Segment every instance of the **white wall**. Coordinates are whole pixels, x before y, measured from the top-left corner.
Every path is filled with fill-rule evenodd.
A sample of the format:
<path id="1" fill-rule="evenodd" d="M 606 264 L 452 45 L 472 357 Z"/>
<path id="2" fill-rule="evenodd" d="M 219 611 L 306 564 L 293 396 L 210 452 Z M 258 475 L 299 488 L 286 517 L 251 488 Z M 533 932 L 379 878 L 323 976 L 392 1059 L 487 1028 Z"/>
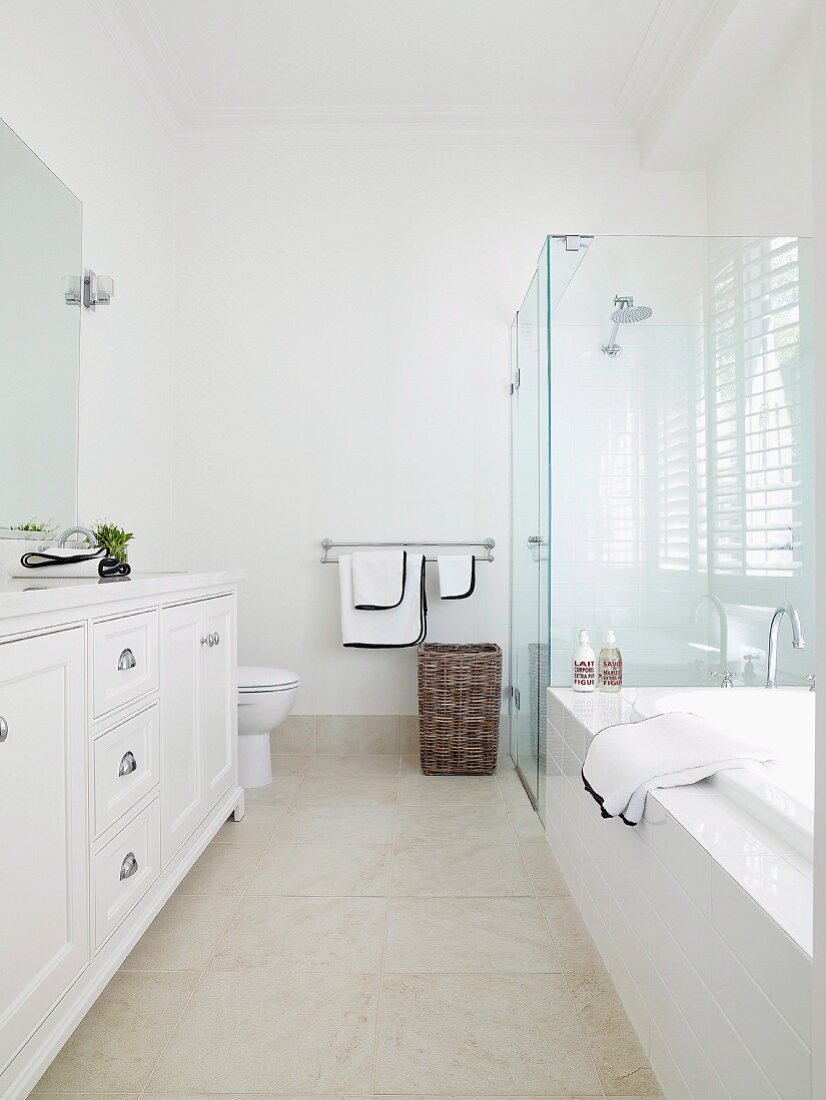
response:
<path id="1" fill-rule="evenodd" d="M 338 632 L 336 569 L 318 564 L 320 538 L 496 538 L 497 562 L 480 567 L 477 594 L 465 604 L 432 605 L 430 639 L 508 641 L 508 325 L 527 287 L 544 234 L 550 232 L 705 232 L 705 189 L 701 174 L 640 173 L 634 150 L 538 146 L 389 146 L 189 150 L 181 156 L 178 217 L 179 309 L 177 341 L 173 520 L 177 567 L 239 564 L 249 572 L 241 595 L 240 660 L 293 667 L 303 678 L 297 710 L 306 713 L 407 713 L 416 710 L 415 652 L 343 651 Z"/>
<path id="2" fill-rule="evenodd" d="M 174 342 L 174 148 L 88 2 L 54 4 L 51 0 L 4 0 L 0 42 L 0 115 L 82 201 L 84 208 L 83 263 L 116 278 L 115 303 L 82 316 L 80 405 L 79 520 L 88 523 L 103 514 L 137 532 L 132 559 L 140 568 L 164 567 L 169 559 L 171 388 Z"/>
<path id="3" fill-rule="evenodd" d="M 749 114 L 733 126 L 727 140 L 708 170 L 708 227 L 711 234 L 783 234 L 805 236 L 812 234 L 812 112 L 811 105 L 812 55 L 811 40 L 807 37 L 788 58 L 773 80 L 764 88 Z"/>

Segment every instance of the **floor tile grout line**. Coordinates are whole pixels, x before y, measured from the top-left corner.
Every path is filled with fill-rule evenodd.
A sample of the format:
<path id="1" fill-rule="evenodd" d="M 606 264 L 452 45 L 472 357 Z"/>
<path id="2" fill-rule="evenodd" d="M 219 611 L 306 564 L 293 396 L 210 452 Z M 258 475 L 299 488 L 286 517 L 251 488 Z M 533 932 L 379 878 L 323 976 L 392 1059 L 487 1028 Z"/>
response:
<path id="1" fill-rule="evenodd" d="M 246 887 L 240 892 L 236 903 L 220 935 L 217 939 L 203 969 L 200 973 L 179 1015 L 170 1030 L 166 1041 L 148 1076 L 145 1084 L 137 1100 L 143 1100 L 153 1076 L 161 1062 L 193 998 L 199 987 L 245 896 Z M 261 852 L 254 868 L 247 882 L 248 887 L 272 841 L 272 837 Z M 287 812 L 300 787 L 300 783 L 287 806 Z M 224 825 L 233 817 L 230 813 Z M 216 840 L 213 838 L 207 848 Z M 233 848 L 239 845 L 228 845 Z"/>
<path id="2" fill-rule="evenodd" d="M 592 1066 L 603 1097 L 606 1096 L 603 1082 L 594 1058 L 591 1042 L 573 996 L 569 980 L 556 946 L 556 941 L 542 903 L 542 898 L 539 894 L 527 863 L 520 838 L 516 834 L 515 826 L 510 822 L 519 847 L 520 855 L 526 873 L 533 888 L 533 894 L 539 908 L 549 937 L 559 960 L 560 971 L 588 1053 L 588 1057 Z M 549 844 L 548 851 L 553 856 Z"/>
<path id="3" fill-rule="evenodd" d="M 400 784 L 402 763 L 400 752 L 396 797 L 393 809 L 393 824 L 391 832 L 390 854 L 387 883 L 387 891 L 381 956 L 380 957 L 377 986 L 370 1089 L 371 1100 L 376 1095 L 375 1090 L 378 1062 L 382 996 L 384 981 L 386 952 L 389 929 L 390 909 L 392 893 L 392 883 L 395 860 L 397 824 L 398 820 Z"/>

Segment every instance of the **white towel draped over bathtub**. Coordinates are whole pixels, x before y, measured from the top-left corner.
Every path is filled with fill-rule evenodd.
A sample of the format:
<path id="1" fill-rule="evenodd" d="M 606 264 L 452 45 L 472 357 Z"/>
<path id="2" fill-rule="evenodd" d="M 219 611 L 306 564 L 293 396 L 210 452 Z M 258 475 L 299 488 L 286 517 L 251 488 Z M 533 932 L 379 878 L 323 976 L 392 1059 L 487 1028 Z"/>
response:
<path id="1" fill-rule="evenodd" d="M 398 607 L 386 610 L 359 610 L 354 607 L 352 576 L 352 555 L 340 555 L 339 560 L 340 604 L 342 641 L 345 647 L 369 648 L 399 648 L 419 645 L 426 635 L 425 559 L 423 554 L 407 554 L 407 579 L 404 595 Z"/>
<path id="2" fill-rule="evenodd" d="M 603 817 L 621 817 L 628 825 L 637 825 L 642 818 L 647 794 L 650 790 L 692 784 L 723 770 L 754 767 L 775 758 L 770 750 L 745 740 L 735 738 L 698 715 L 684 712 L 672 712 L 636 722 L 607 727 L 595 735 L 588 750 L 582 771 L 582 777 L 587 789 L 601 806 Z"/>
<path id="3" fill-rule="evenodd" d="M 393 609 L 401 604 L 406 588 L 407 553 L 403 550 L 358 552 L 352 555 L 351 572 L 352 576 L 353 606 L 358 610 L 372 610 L 377 611 Z"/>

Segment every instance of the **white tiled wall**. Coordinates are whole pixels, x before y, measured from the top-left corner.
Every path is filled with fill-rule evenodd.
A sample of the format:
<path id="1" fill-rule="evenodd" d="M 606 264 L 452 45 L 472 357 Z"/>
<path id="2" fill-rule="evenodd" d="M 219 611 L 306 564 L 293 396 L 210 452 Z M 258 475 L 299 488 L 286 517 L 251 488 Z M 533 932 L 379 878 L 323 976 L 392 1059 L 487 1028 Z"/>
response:
<path id="1" fill-rule="evenodd" d="M 648 799 L 645 819 L 635 828 L 603 818 L 581 781 L 582 760 L 592 735 L 551 690 L 548 700 L 547 837 L 669 1100 L 811 1100 L 811 956 L 722 864 L 735 860 L 773 860 L 793 872 L 782 858 L 765 855 L 765 844 L 744 827 L 712 813 L 713 797 L 694 788 L 680 792 L 672 810 L 668 809 L 670 791 Z M 703 811 L 707 834 L 702 843 L 680 822 L 680 804 L 692 796 L 709 801 Z M 802 912 L 810 903 L 805 875 L 779 883 L 790 905 Z M 787 922 L 787 927 L 806 945 L 808 933 Z"/>
<path id="2" fill-rule="evenodd" d="M 723 604 L 728 620 L 727 667 L 757 683 L 765 679 L 768 628 L 774 608 L 790 600 L 800 613 L 808 643 L 803 651 L 790 648 L 788 626 L 783 625 L 778 664 L 781 682 L 803 684 L 814 669 L 814 453 L 811 392 L 812 381 L 809 244 L 800 242 L 800 408 L 796 447 L 783 446 L 796 463 L 794 477 L 801 481 L 797 539 L 800 568 L 791 573 L 735 575 L 707 565 L 705 522 L 713 510 L 703 472 L 703 455 L 716 471 L 716 448 L 698 442 L 702 422 L 710 420 L 702 387 L 708 385 L 711 339 L 708 329 L 711 252 L 720 245 L 712 238 L 597 237 L 552 316 L 550 368 L 550 594 L 551 684 L 570 684 L 570 661 L 579 628 L 588 628 L 597 650 L 607 628 L 614 628 L 624 658 L 626 683 L 637 685 L 707 684 L 720 662 L 718 617 L 707 601 L 696 616 L 692 608 L 702 594 L 713 594 Z M 614 293 L 630 294 L 655 311 L 645 323 L 621 325 L 617 337 L 623 353 L 613 360 L 600 351 L 610 334 L 610 314 Z M 680 525 L 686 525 L 686 557 L 680 555 Z M 769 406 L 783 398 L 769 393 Z"/>
<path id="3" fill-rule="evenodd" d="M 623 326 L 619 334 L 624 354 L 612 360 L 599 351 L 610 331 L 603 325 L 559 325 L 554 329 L 551 371 L 551 684 L 569 683 L 571 657 L 579 628 L 588 628 L 596 650 L 608 628 L 614 629 L 624 656 L 626 680 L 636 685 L 701 683 L 706 652 L 689 644 L 706 642 L 706 619 L 693 620 L 692 607 L 708 583 L 699 573 L 660 570 L 657 557 L 659 472 L 657 426 L 660 401 L 692 377 L 688 364 L 698 342 L 697 326 Z"/>

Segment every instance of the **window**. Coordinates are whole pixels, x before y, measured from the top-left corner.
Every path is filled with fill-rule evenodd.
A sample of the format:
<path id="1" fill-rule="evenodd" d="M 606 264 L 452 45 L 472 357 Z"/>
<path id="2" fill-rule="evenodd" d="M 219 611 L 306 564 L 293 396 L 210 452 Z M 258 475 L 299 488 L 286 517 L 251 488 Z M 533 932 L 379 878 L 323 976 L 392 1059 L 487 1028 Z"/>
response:
<path id="1" fill-rule="evenodd" d="M 799 534 L 802 506 L 799 275 L 798 241 L 789 238 L 727 240 L 712 255 L 710 287 L 708 437 L 709 460 L 709 527 L 711 567 L 714 573 L 754 576 L 790 576 L 802 566 Z"/>

